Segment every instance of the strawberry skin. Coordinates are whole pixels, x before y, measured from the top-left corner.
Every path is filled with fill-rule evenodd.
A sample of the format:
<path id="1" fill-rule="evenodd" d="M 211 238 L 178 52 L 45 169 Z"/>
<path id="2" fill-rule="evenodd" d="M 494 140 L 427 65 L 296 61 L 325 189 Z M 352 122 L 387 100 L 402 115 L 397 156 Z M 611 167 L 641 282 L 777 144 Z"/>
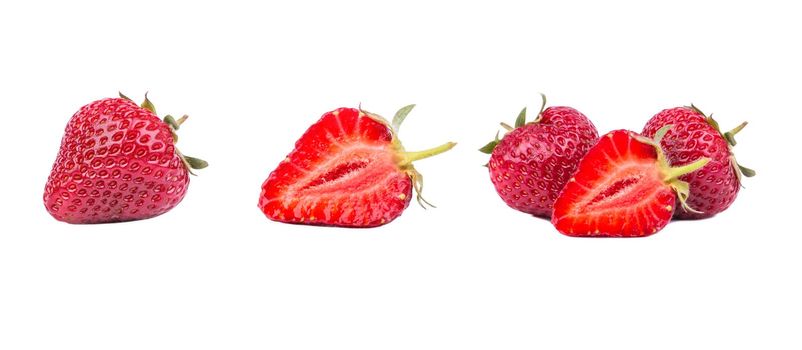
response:
<path id="1" fill-rule="evenodd" d="M 590 120 L 577 110 L 570 107 L 556 107 L 542 108 L 535 122 L 525 123 L 526 108 L 522 111 L 517 120 L 515 129 L 502 124 L 509 131 L 501 140 L 497 139 L 479 150 L 491 154 L 488 166 L 491 180 L 498 194 L 507 205 L 517 210 L 537 216 L 547 218 L 551 216 L 554 202 L 560 191 L 573 173 L 582 158 L 598 138 L 597 130 Z M 543 107 L 546 102 L 543 96 Z"/>
<path id="2" fill-rule="evenodd" d="M 616 130 L 601 137 L 598 143 L 591 148 L 580 163 L 576 172 L 562 190 L 554 205 L 552 222 L 559 232 L 569 236 L 584 237 L 641 237 L 653 234 L 665 227 L 673 215 L 678 192 L 683 200 L 687 194 L 687 183 L 677 179 L 680 175 L 691 172 L 703 166 L 709 160 L 704 158 L 684 167 L 670 168 L 657 142 L 626 130 Z M 666 128 L 658 135 L 659 139 L 665 132 Z"/>
<path id="3" fill-rule="evenodd" d="M 579 162 L 592 144 L 592 141 L 585 141 L 575 132 L 549 125 L 530 124 L 516 129 L 507 134 L 495 148 L 488 164 L 491 180 L 498 194 L 507 205 L 517 210 L 537 216 L 544 217 L 551 217 L 553 204 L 562 188 L 571 176 Z"/>
<path id="4" fill-rule="evenodd" d="M 413 105 L 404 108 L 396 114 L 392 125 L 377 115 L 355 108 L 340 108 L 325 114 L 303 134 L 295 144 L 295 148 L 268 177 L 263 184 L 258 206 L 269 219 L 282 222 L 302 224 L 349 227 L 375 227 L 391 222 L 399 216 L 409 205 L 414 187 L 418 192 L 418 199 L 423 203 L 420 193 L 423 177 L 411 166 L 412 161 L 444 152 L 453 147 L 452 142 L 430 150 L 419 152 L 405 152 L 397 136 L 398 127 Z"/>
<path id="5" fill-rule="evenodd" d="M 174 147 L 174 130 L 171 125 L 161 120 L 154 114 L 152 104 L 147 99 L 142 108 L 128 99 L 123 97 L 102 99 L 86 105 L 73 115 L 66 127 L 59 152 L 47 181 L 43 197 L 46 209 L 57 220 L 74 224 L 89 224 L 118 222 L 145 219 L 165 213 L 177 205 L 184 197 L 189 181 L 188 170 L 183 157 Z M 202 161 L 189 157 L 199 169 Z M 169 118 L 175 125 L 175 130 L 180 124 Z"/>
<path id="6" fill-rule="evenodd" d="M 661 128 L 668 124 L 674 126 L 664 137 L 661 144 L 671 165 L 676 166 L 685 165 L 702 158 L 709 158 L 710 162 L 699 171 L 684 175 L 681 179 L 690 184 L 690 193 L 687 203 L 697 211 L 691 211 L 680 209 L 675 212 L 674 217 L 680 219 L 699 219 L 711 217 L 727 209 L 735 200 L 739 191 L 741 175 L 754 176 L 754 171 L 738 165 L 731 148 L 735 145 L 734 135 L 744 127 L 746 123 L 727 133 L 720 133 L 717 122 L 692 106 L 666 109 L 658 113 L 649 120 L 642 131 L 644 136 L 651 137 Z"/>
<path id="7" fill-rule="evenodd" d="M 570 130 L 576 132 L 579 136 L 579 140 L 588 141 L 592 146 L 598 138 L 598 131 L 592 122 L 583 114 L 577 110 L 571 107 L 561 106 L 553 106 L 545 109 L 540 113 L 540 119 L 535 122 L 544 125 L 552 125 L 558 128 Z"/>

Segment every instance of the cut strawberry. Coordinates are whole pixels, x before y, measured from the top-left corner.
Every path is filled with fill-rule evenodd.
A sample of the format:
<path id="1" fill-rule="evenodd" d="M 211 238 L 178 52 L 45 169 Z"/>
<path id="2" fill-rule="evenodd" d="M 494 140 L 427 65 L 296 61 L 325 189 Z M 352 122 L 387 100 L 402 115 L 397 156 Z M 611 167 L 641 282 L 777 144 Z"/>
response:
<path id="1" fill-rule="evenodd" d="M 398 217 L 409 204 L 413 188 L 417 191 L 419 203 L 427 203 L 420 195 L 422 188 L 422 177 L 412 165 L 413 161 L 429 157 L 450 150 L 456 144 L 450 143 L 422 152 L 406 152 L 396 136 L 401 123 L 415 105 L 411 105 L 401 109 L 395 116 L 392 125 L 379 116 L 359 109 L 342 108 L 326 113 L 296 142 L 294 150 L 284 159 L 263 184 L 259 204 L 260 209 L 271 220 L 293 223 L 353 227 L 372 227 L 387 223 Z"/>
<path id="2" fill-rule="evenodd" d="M 684 166 L 671 168 L 658 144 L 670 127 L 670 124 L 655 135 L 655 141 L 630 131 L 618 130 L 601 137 L 598 143 L 590 149 L 573 176 L 568 182 L 555 202 L 552 222 L 561 233 L 571 236 L 639 237 L 654 234 L 665 226 L 671 219 L 677 199 L 683 206 L 689 192 L 688 183 L 677 178 L 703 167 L 710 159 L 704 158 Z"/>

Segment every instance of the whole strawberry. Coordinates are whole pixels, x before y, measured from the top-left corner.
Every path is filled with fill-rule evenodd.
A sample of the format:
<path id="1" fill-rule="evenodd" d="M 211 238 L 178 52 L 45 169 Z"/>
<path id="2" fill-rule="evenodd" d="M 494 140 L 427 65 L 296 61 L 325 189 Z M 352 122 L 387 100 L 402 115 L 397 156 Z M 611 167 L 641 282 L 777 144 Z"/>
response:
<path id="1" fill-rule="evenodd" d="M 145 219 L 165 213 L 177 205 L 185 196 L 191 170 L 207 167 L 207 163 L 199 159 L 182 155 L 174 146 L 177 139 L 176 132 L 188 116 L 176 120 L 168 115 L 162 120 L 156 116 L 153 104 L 146 97 L 141 107 L 120 93 L 120 98 L 109 98 L 96 101 L 84 106 L 73 115 L 66 127 L 59 152 L 46 184 L 44 194 L 44 204 L 49 213 L 58 220 L 74 224 L 88 224 L 118 222 Z"/>
<path id="2" fill-rule="evenodd" d="M 643 135 L 651 137 L 662 127 L 669 124 L 674 126 L 662 140 L 661 145 L 672 166 L 682 166 L 703 158 L 711 158 L 710 162 L 703 168 L 680 178 L 690 184 L 690 194 L 686 202 L 691 209 L 680 209 L 675 212 L 674 217 L 681 219 L 699 219 L 711 217 L 729 207 L 734 201 L 741 186 L 741 176 L 754 177 L 755 172 L 738 164 L 732 150 L 736 143 L 734 136 L 746 126 L 746 121 L 734 129 L 723 134 L 720 130 L 718 124 L 711 116 L 707 116 L 693 105 L 689 107 L 678 107 L 663 110 L 649 120 L 643 130 Z"/>
<path id="3" fill-rule="evenodd" d="M 379 116 L 360 109 L 342 108 L 326 113 L 296 141 L 295 147 L 263 183 L 258 205 L 262 212 L 271 220 L 290 223 L 350 227 L 373 227 L 388 223 L 400 216 L 410 203 L 413 187 L 422 206 L 425 202 L 421 196 L 422 186 L 422 177 L 412 165 L 413 161 L 433 156 L 451 149 L 455 144 L 450 142 L 428 150 L 417 152 L 406 152 L 397 136 L 400 125 L 414 106 L 410 104 L 397 112 L 391 124 Z"/>
<path id="4" fill-rule="evenodd" d="M 496 191 L 505 203 L 514 209 L 540 217 L 551 217 L 553 204 L 562 188 L 574 172 L 579 162 L 598 138 L 598 132 L 590 120 L 578 111 L 570 107 L 550 107 L 545 109 L 546 97 L 542 95 L 543 103 L 536 119 L 532 122 L 526 123 L 526 108 L 523 109 L 516 120 L 514 128 L 502 123 L 507 132 L 500 140 L 497 133 L 496 139 L 479 150 L 492 155 L 487 166 Z"/>

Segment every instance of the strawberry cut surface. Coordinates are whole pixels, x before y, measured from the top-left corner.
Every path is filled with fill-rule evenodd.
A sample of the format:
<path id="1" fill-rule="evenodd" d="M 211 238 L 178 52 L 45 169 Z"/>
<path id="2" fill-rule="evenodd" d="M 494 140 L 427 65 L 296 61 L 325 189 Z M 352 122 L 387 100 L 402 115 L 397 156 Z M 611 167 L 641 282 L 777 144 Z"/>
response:
<path id="1" fill-rule="evenodd" d="M 295 144 L 295 149 L 280 163 L 263 184 L 258 206 L 270 220 L 291 223 L 352 227 L 372 227 L 385 224 L 400 216 L 410 203 L 418 174 L 411 166 L 392 126 L 378 116 L 353 108 L 341 108 L 324 114 L 318 122 L 311 126 Z M 454 145 L 449 143 L 434 154 L 450 149 Z"/>
<path id="2" fill-rule="evenodd" d="M 597 237 L 639 237 L 654 234 L 668 224 L 674 212 L 677 199 L 677 191 L 687 191 L 687 184 L 675 179 L 679 175 L 693 171 L 704 164 L 706 159 L 685 168 L 670 168 L 655 143 L 646 138 L 627 130 L 618 130 L 601 137 L 598 143 L 591 148 L 579 165 L 576 173 L 568 182 L 555 203 L 552 222 L 561 233 L 571 236 Z"/>

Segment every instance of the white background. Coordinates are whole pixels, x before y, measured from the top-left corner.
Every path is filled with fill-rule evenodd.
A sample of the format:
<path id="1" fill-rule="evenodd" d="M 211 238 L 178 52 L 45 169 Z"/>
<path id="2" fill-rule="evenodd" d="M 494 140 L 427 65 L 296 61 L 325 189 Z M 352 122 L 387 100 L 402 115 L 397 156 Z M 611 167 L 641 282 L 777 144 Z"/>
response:
<path id="1" fill-rule="evenodd" d="M 20 2 L 0 4 L 0 73 L 2 180 L 0 251 L 0 349 L 675 349 L 698 348 L 799 349 L 802 345 L 798 166 L 799 99 L 802 94 L 799 10 L 770 1 L 748 4 L 675 1 L 649 5 L 645 2 L 437 3 L 431 1 L 266 3 L 258 6 L 228 0 L 218 5 L 140 1 L 126 3 L 69 1 L 48 3 Z M 591 118 L 602 133 L 619 127 L 639 131 L 648 118 L 663 108 L 693 103 L 714 114 L 727 129 L 749 119 L 736 149 L 740 162 L 757 170 L 731 209 L 706 221 L 673 223 L 656 235 L 645 239 L 579 239 L 560 236 L 548 222 L 508 209 L 494 192 L 478 149 L 493 136 L 500 121 L 512 122 L 522 106 L 538 109 L 540 91 L 549 95 L 551 105 L 571 105 Z M 366 109 L 390 116 L 403 104 L 418 103 L 400 133 L 408 149 L 421 149 L 452 140 L 460 143 L 452 152 L 417 163 L 426 180 L 426 195 L 439 208 L 426 211 L 414 204 L 396 221 L 379 229 L 357 230 L 283 225 L 267 220 L 256 207 L 261 183 L 308 126 L 327 110 L 361 103 Z M 139 100 L 147 90 L 161 114 L 190 114 L 179 145 L 185 153 L 209 160 L 211 166 L 192 179 L 188 195 L 176 209 L 150 221 L 77 227 L 53 220 L 42 207 L 42 192 L 68 118 L 82 105 L 120 91 Z"/>

